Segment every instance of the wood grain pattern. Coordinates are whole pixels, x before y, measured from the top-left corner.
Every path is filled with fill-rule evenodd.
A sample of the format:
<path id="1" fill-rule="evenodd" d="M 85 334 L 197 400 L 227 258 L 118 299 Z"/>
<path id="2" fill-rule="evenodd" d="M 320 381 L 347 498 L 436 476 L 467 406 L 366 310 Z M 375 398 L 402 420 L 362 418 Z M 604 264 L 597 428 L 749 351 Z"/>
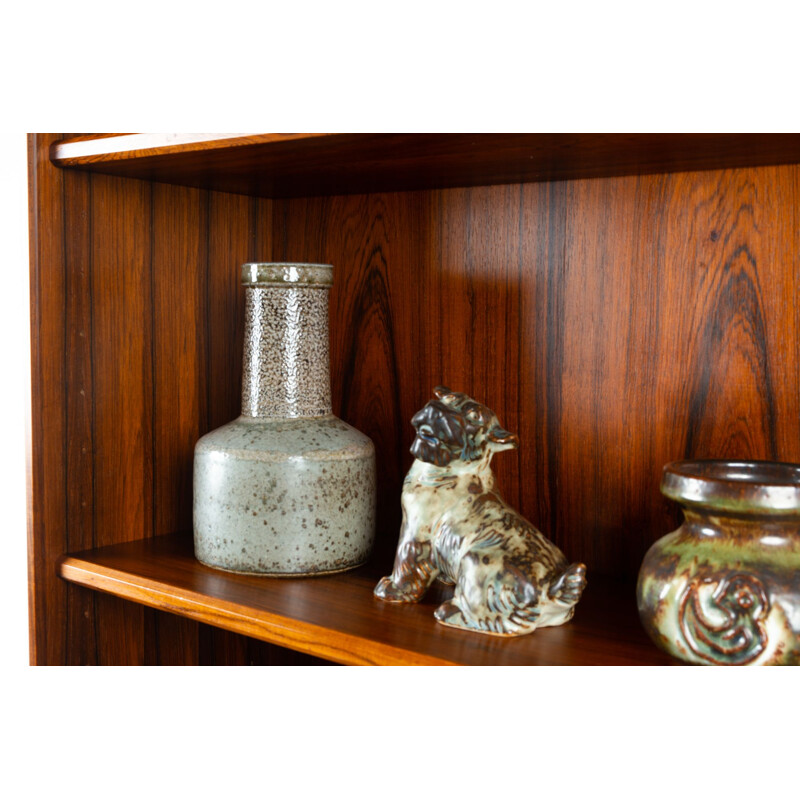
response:
<path id="1" fill-rule="evenodd" d="M 474 665 L 669 664 L 673 662 L 652 645 L 637 620 L 632 584 L 597 581 L 587 589 L 587 601 L 568 625 L 542 629 L 529 636 L 510 638 L 478 635 L 441 626 L 432 617 L 440 597 L 432 596 L 417 604 L 395 606 L 372 597 L 376 576 L 369 568 L 338 575 L 307 579 L 283 579 L 236 575 L 211 569 L 194 560 L 190 536 L 177 534 L 68 556 L 59 561 L 59 573 L 66 579 L 148 605 L 343 664 L 416 665 Z"/>
<path id="2" fill-rule="evenodd" d="M 92 360 L 93 334 L 91 301 L 91 245 L 92 233 L 91 218 L 87 210 L 90 206 L 91 180 L 89 174 L 65 176 L 64 185 L 64 212 L 65 230 L 70 232 L 65 239 L 65 287 L 66 297 L 65 320 L 65 351 L 76 355 L 65 362 L 67 427 L 66 432 L 66 532 L 70 549 L 94 547 L 94 481 L 93 477 L 94 419 Z M 74 586 L 67 590 L 66 664 L 94 664 L 97 656 L 94 642 L 96 596 Z"/>
<path id="3" fill-rule="evenodd" d="M 658 489 L 662 464 L 680 458 L 735 456 L 800 461 L 798 373 L 785 354 L 796 352 L 795 166 L 560 183 L 275 202 L 276 241 L 286 240 L 285 258 L 333 263 L 337 269 L 333 296 L 334 409 L 375 438 L 381 457 L 380 559 L 386 554 L 385 538 L 396 542 L 396 514 L 401 480 L 410 462 L 411 414 L 425 403 L 437 382 L 471 394 L 492 406 L 507 427 L 522 434 L 520 451 L 495 459 L 502 490 L 573 559 L 585 560 L 592 572 L 633 576 L 649 543 L 675 526 L 678 512 L 663 500 Z M 358 343 L 358 358 L 344 358 L 349 342 Z"/>
<path id="4" fill-rule="evenodd" d="M 32 662 L 37 663 L 290 663 L 298 657 L 264 643 L 58 580 L 55 560 L 63 554 L 189 528 L 193 439 L 240 413 L 242 294 L 237 270 L 244 260 L 328 261 L 337 268 L 331 296 L 331 351 L 334 411 L 372 437 L 379 449 L 379 539 L 371 570 L 388 572 L 398 538 L 400 483 L 410 464 L 411 418 L 441 381 L 486 401 L 521 439 L 520 451 L 500 454 L 495 463 L 504 494 L 574 559 L 588 563 L 590 580 L 603 574 L 631 581 L 650 542 L 677 525 L 678 510 L 657 491 L 661 468 L 670 459 L 709 457 L 771 458 L 800 462 L 800 211 L 800 166 L 776 166 L 539 183 L 269 200 L 59 169 L 47 157 L 54 135 L 32 135 L 30 145 L 32 385 L 29 552 Z M 423 159 L 412 147 L 406 158 Z"/>
<path id="5" fill-rule="evenodd" d="M 207 427 L 207 316 L 205 310 L 208 293 L 208 199 L 205 194 L 181 187 L 153 184 L 151 193 L 152 237 L 151 287 L 153 310 L 153 417 L 152 424 L 153 456 L 153 536 L 189 528 L 192 523 L 192 461 L 194 444 Z M 179 664 L 197 661 L 198 625 L 165 617 L 153 619 L 157 633 L 157 653 L 153 657 L 154 663 Z"/>
<path id="6" fill-rule="evenodd" d="M 65 369 L 63 356 L 65 348 L 64 191 L 64 174 L 49 166 L 48 150 L 50 143 L 59 137 L 53 134 L 38 134 L 29 136 L 31 264 L 30 300 L 31 304 L 31 412 L 30 435 L 28 549 L 29 554 L 30 654 L 32 663 L 60 663 L 65 657 L 65 638 L 67 634 L 66 586 L 58 580 L 52 567 L 59 548 L 69 547 L 62 522 L 67 511 L 64 460 L 64 445 L 67 406 L 64 400 Z"/>
<path id="7" fill-rule="evenodd" d="M 57 165 L 220 191 L 279 198 L 500 184 L 788 163 L 800 162 L 800 134 L 354 134 L 144 134 L 56 143 L 51 151 Z"/>
<path id="8" fill-rule="evenodd" d="M 153 534 L 153 313 L 151 276 L 152 256 L 150 243 L 152 232 L 151 187 L 141 181 L 126 181 L 127 185 L 106 176 L 96 176 L 92 182 L 91 302 L 93 327 L 92 367 L 94 378 L 94 524 L 96 545 L 101 546 L 115 541 L 139 539 Z M 98 597 L 95 633 L 99 664 L 143 664 L 147 661 L 144 626 L 153 620 L 143 610 L 112 598 Z M 119 520 L 125 520 L 124 530 L 119 530 Z"/>

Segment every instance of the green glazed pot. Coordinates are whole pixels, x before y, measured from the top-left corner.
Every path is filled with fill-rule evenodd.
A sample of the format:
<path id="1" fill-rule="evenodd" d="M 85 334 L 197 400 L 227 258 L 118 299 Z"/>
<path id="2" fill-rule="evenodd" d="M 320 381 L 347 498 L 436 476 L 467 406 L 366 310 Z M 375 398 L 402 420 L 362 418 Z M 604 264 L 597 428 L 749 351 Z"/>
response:
<path id="1" fill-rule="evenodd" d="M 760 461 L 695 461 L 673 462 L 665 466 L 660 490 L 667 497 L 682 505 L 685 519 L 682 527 L 658 540 L 647 552 L 639 573 L 637 596 L 640 619 L 655 644 L 677 658 L 693 664 L 738 665 L 800 664 L 800 465 Z"/>

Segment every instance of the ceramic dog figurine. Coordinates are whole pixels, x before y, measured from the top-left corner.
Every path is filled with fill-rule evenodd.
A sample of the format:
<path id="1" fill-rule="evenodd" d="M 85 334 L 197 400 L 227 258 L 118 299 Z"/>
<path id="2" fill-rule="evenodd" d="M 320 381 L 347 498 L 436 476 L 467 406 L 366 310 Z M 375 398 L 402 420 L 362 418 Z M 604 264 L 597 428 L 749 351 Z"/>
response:
<path id="1" fill-rule="evenodd" d="M 530 633 L 538 627 L 558 625 L 570 620 L 586 583 L 584 564 L 569 564 L 559 549 L 503 501 L 496 488 L 490 462 L 495 452 L 518 447 L 517 436 L 501 428 L 494 412 L 466 395 L 436 386 L 434 399 L 411 419 L 417 434 L 410 451 L 416 458 L 404 481 L 401 500 L 403 521 L 392 575 L 382 579 L 375 588 L 375 596 L 391 602 L 418 602 L 436 578 L 456 585 L 452 599 L 438 606 L 434 618 L 446 625 L 491 634 L 512 636 Z"/>

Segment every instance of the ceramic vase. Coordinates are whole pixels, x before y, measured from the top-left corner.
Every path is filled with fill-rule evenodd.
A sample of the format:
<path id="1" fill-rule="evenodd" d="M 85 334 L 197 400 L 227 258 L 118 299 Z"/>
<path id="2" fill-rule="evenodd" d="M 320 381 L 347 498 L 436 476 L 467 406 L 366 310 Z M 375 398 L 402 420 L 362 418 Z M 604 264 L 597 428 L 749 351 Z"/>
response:
<path id="1" fill-rule="evenodd" d="M 196 444 L 194 462 L 194 554 L 204 564 L 228 571 L 286 576 L 315 575 L 348 570 L 366 562 L 374 541 L 376 489 L 375 451 L 372 440 L 332 414 L 329 366 L 328 295 L 334 277 L 331 265 L 248 263 L 241 268 L 246 297 L 241 417 L 202 437 Z"/>
<path id="2" fill-rule="evenodd" d="M 640 618 L 654 643 L 678 659 L 695 664 L 734 665 L 800 664 L 800 466 L 775 462 L 687 461 L 668 464 L 664 469 L 661 492 L 682 506 L 685 520 L 680 528 L 657 541 L 647 552 L 640 570 L 637 591 Z"/>

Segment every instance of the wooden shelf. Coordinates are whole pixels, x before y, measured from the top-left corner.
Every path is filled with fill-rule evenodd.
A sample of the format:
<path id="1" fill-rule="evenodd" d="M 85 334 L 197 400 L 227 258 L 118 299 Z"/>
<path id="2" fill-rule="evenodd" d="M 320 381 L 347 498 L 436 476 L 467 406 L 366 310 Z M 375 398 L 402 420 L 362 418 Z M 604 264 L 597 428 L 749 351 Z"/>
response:
<path id="1" fill-rule="evenodd" d="M 68 555 L 59 559 L 58 574 L 68 581 L 145 605 L 342 664 L 427 665 L 622 665 L 674 663 L 650 643 L 638 621 L 633 585 L 592 578 L 574 619 L 563 627 L 542 629 L 529 636 L 511 639 L 467 633 L 442 626 L 434 621 L 432 613 L 448 589 L 436 590 L 419 605 L 391 605 L 373 598 L 372 590 L 379 576 L 369 565 L 353 572 L 315 578 L 285 579 L 236 575 L 207 568 L 194 559 L 190 534 L 174 534 Z"/>
<path id="2" fill-rule="evenodd" d="M 781 164 L 800 162 L 800 134 L 287 134 L 172 134 L 107 135 L 100 137 L 79 137 L 53 142 L 50 156 L 55 165 L 109 174 L 246 195 L 277 198 L 516 183 Z"/>

